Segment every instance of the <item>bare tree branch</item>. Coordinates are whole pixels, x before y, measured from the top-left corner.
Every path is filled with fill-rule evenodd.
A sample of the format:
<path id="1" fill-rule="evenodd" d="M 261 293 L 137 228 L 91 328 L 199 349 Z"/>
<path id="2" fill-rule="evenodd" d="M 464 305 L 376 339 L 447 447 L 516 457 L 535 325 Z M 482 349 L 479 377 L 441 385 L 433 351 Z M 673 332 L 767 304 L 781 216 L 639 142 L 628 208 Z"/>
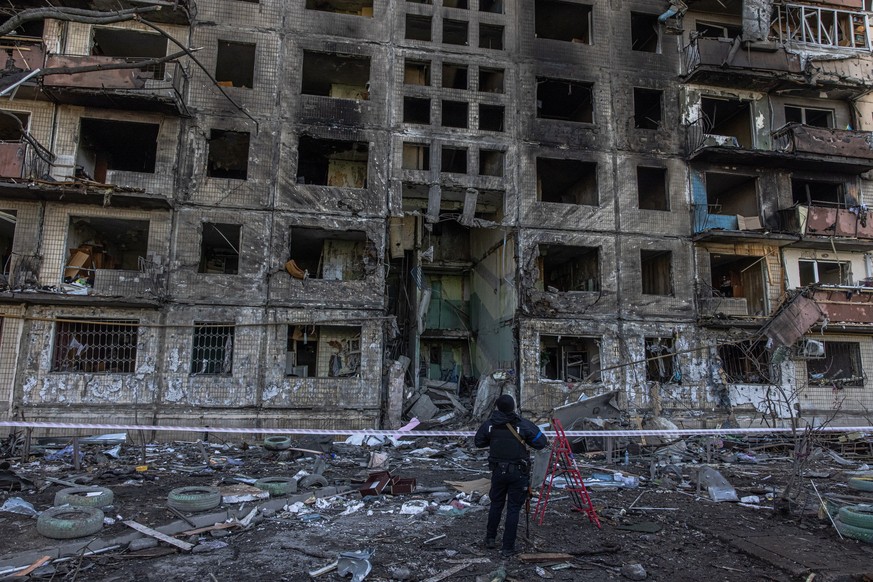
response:
<path id="1" fill-rule="evenodd" d="M 55 67 L 42 69 L 38 76 L 43 76 L 59 74 L 76 74 L 97 71 L 128 69 L 136 69 L 156 65 L 175 60 L 181 57 L 188 55 L 192 52 L 200 49 L 194 49 L 179 51 L 163 57 L 137 61 L 129 63 L 107 63 L 91 65 L 85 65 L 73 67 Z"/>
<path id="2" fill-rule="evenodd" d="M 127 9 L 110 12 L 106 11 L 59 7 L 34 8 L 22 10 L 10 18 L 0 26 L 0 36 L 7 35 L 26 22 L 41 20 L 47 18 L 64 21 L 72 21 L 87 24 L 103 24 L 126 21 L 135 19 L 141 14 L 162 10 L 160 6 L 146 6 L 146 7 Z"/>

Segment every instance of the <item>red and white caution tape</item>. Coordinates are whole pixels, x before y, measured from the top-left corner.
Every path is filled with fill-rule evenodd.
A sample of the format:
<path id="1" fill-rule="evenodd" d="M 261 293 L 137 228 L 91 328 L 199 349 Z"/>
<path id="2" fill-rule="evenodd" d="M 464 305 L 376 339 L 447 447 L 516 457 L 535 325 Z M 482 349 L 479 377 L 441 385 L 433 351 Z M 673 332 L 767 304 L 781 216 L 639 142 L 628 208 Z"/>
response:
<path id="1" fill-rule="evenodd" d="M 271 427 L 272 428 L 237 428 L 233 427 L 193 426 L 127 425 L 121 424 L 91 424 L 44 422 L 0 421 L 0 427 L 44 429 L 68 429 L 98 431 L 148 431 L 250 434 L 314 435 L 318 436 L 339 435 L 358 435 L 390 437 L 400 438 L 405 436 L 460 437 L 472 437 L 475 431 L 412 431 L 409 427 L 413 427 L 418 423 L 411 423 L 401 429 L 391 430 L 349 429 L 337 429 L 333 430 Z M 778 428 L 757 427 L 749 428 L 689 429 L 663 430 L 605 430 L 565 431 L 566 435 L 572 437 L 629 437 L 656 436 L 669 438 L 693 436 L 707 436 L 789 434 L 794 431 L 790 428 Z M 873 426 L 847 427 L 825 426 L 813 429 L 820 432 L 835 433 L 859 432 L 873 434 Z M 806 429 L 798 427 L 797 432 L 801 433 Z M 547 435 L 552 436 L 554 432 L 546 431 Z"/>

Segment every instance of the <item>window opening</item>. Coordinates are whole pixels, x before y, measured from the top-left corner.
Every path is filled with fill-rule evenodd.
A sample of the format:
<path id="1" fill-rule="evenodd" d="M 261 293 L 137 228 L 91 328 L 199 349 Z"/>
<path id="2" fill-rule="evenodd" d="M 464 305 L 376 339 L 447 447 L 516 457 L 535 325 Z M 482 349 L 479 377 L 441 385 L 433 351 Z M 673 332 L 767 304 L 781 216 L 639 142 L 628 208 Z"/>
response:
<path id="1" fill-rule="evenodd" d="M 373 17 L 374 0 L 306 0 L 306 9 L 311 10 L 358 16 Z"/>
<path id="2" fill-rule="evenodd" d="M 747 341 L 742 343 L 722 345 L 718 347 L 718 354 L 722 364 L 722 368 L 730 384 L 767 384 L 771 382 L 772 373 L 770 367 L 770 358 L 764 342 L 751 342 Z"/>
<path id="3" fill-rule="evenodd" d="M 68 225 L 67 242 L 68 254 L 64 269 L 63 281 L 68 284 L 73 283 L 80 285 L 94 286 L 98 270 L 140 270 L 140 259 L 148 256 L 149 221 L 96 217 L 70 216 Z"/>
<path id="4" fill-rule="evenodd" d="M 504 46 L 504 27 L 502 26 L 484 24 L 480 23 L 479 28 L 479 48 L 503 50 Z"/>
<path id="5" fill-rule="evenodd" d="M 832 285 L 852 285 L 852 278 L 851 263 L 839 261 L 805 260 L 798 260 L 799 272 L 800 286 L 805 286 L 813 284 Z"/>
<path id="6" fill-rule="evenodd" d="M 540 335 L 540 350 L 539 373 L 541 379 L 571 382 L 601 383 L 601 369 L 600 340 L 596 338 Z"/>
<path id="7" fill-rule="evenodd" d="M 658 16 L 653 14 L 635 13 L 631 13 L 631 28 L 632 50 L 637 51 L 653 53 L 660 53 Z"/>
<path id="8" fill-rule="evenodd" d="M 750 150 L 753 146 L 751 106 L 749 102 L 732 99 L 726 99 L 710 97 L 702 97 L 701 104 L 704 120 L 704 134 L 731 137 L 734 146 Z"/>
<path id="9" fill-rule="evenodd" d="M 109 320 L 89 321 L 69 320 L 55 323 L 54 347 L 52 362 L 52 372 L 119 373 L 131 373 L 135 372 L 138 341 L 138 320 Z"/>
<path id="10" fill-rule="evenodd" d="M 444 146 L 442 147 L 441 170 L 443 172 L 465 174 L 467 173 L 467 148 L 457 148 Z"/>
<path id="11" fill-rule="evenodd" d="M 225 274 L 237 274 L 239 267 L 241 226 L 234 224 L 224 224 L 208 222 L 204 222 L 202 226 L 200 259 L 198 273 Z"/>
<path id="12" fill-rule="evenodd" d="M 538 157 L 536 161 L 537 177 L 537 192 L 538 200 L 544 202 L 568 204 L 582 204 L 594 206 L 599 205 L 599 198 L 597 182 L 597 163 L 571 159 L 564 159 L 542 158 Z"/>
<path id="13" fill-rule="evenodd" d="M 812 385 L 820 385 L 855 386 L 860 387 L 864 386 L 865 375 L 862 366 L 860 344 L 856 342 L 846 342 L 824 341 L 825 356 L 821 358 L 810 359 L 806 361 L 808 382 Z"/>
<path id="14" fill-rule="evenodd" d="M 479 129 L 485 131 L 504 132 L 504 106 L 490 105 L 481 104 L 479 107 Z"/>
<path id="15" fill-rule="evenodd" d="M 432 41 L 432 36 L 431 30 L 432 26 L 432 17 L 406 14 L 405 38 L 409 40 Z"/>
<path id="16" fill-rule="evenodd" d="M 307 272 L 306 278 L 340 281 L 363 280 L 366 274 L 364 260 L 375 256 L 375 250 L 363 231 L 337 231 L 306 227 L 293 227 L 290 231 L 290 257 L 289 262 L 293 262 L 296 269 L 289 268 L 289 272 Z"/>
<path id="17" fill-rule="evenodd" d="M 10 272 L 13 253 L 13 247 L 15 236 L 15 230 L 17 222 L 17 211 L 8 209 L 0 209 L 0 274 L 8 278 Z"/>
<path id="18" fill-rule="evenodd" d="M 333 54 L 304 51 L 302 78 L 302 94 L 325 96 L 343 99 L 368 100 L 369 96 L 370 58 L 357 56 Z"/>
<path id="19" fill-rule="evenodd" d="M 92 41 L 91 54 L 95 55 L 121 58 L 131 62 L 141 59 L 152 59 L 167 56 L 167 39 L 158 34 L 118 28 L 94 27 L 92 31 Z M 153 65 L 149 65 L 141 70 L 153 73 L 153 79 L 164 79 L 165 62 Z"/>
<path id="20" fill-rule="evenodd" d="M 539 266 L 541 282 L 545 291 L 554 292 L 583 291 L 598 292 L 600 287 L 599 249 L 595 247 L 585 247 L 541 244 L 538 248 L 539 254 Z"/>
<path id="21" fill-rule="evenodd" d="M 655 130 L 660 129 L 662 122 L 662 109 L 663 91 L 640 88 L 634 88 L 633 92 L 634 104 L 634 117 L 635 127 L 639 129 L 648 129 Z"/>
<path id="22" fill-rule="evenodd" d="M 249 132 L 240 132 L 216 129 L 211 129 L 208 145 L 207 176 L 211 177 L 242 180 L 247 180 L 247 174 L 249 154 L 250 136 Z"/>
<path id="23" fill-rule="evenodd" d="M 443 44 L 460 45 L 468 45 L 468 22 L 448 19 L 443 19 Z"/>
<path id="24" fill-rule="evenodd" d="M 665 168 L 661 168 L 638 166 L 637 173 L 638 207 L 642 210 L 646 210 L 669 211 L 670 207 L 667 186 L 667 172 Z"/>
<path id="25" fill-rule="evenodd" d="M 77 152 L 76 169 L 77 176 L 105 183 L 107 179 L 107 171 L 112 170 L 145 173 L 154 173 L 155 169 L 159 124 L 116 121 L 100 119 L 82 118 L 80 122 L 79 145 Z"/>
<path id="26" fill-rule="evenodd" d="M 428 61 L 424 61 L 404 60 L 404 84 L 411 85 L 429 86 L 431 81 L 430 78 L 431 63 Z"/>
<path id="27" fill-rule="evenodd" d="M 223 86 L 253 88 L 256 44 L 218 40 L 218 48 L 215 75 L 216 81 Z"/>
<path id="28" fill-rule="evenodd" d="M 421 170 L 425 171 L 429 170 L 430 153 L 430 149 L 429 145 L 410 143 L 404 143 L 402 155 L 402 168 L 410 170 Z"/>
<path id="29" fill-rule="evenodd" d="M 23 136 L 28 129 L 30 120 L 30 113 L 4 110 L 3 114 L 0 114 L 0 142 L 20 142 Z"/>
<path id="30" fill-rule="evenodd" d="M 191 371 L 191 375 L 231 375 L 232 371 L 235 330 L 235 326 L 230 323 L 195 322 L 193 333 Z"/>
<path id="31" fill-rule="evenodd" d="M 676 357 L 673 338 L 669 337 L 645 337 L 646 376 L 646 380 L 653 382 L 671 382 L 674 378 L 674 358 Z"/>
<path id="32" fill-rule="evenodd" d="M 712 294 L 714 298 L 734 299 L 740 304 L 740 312 L 734 315 L 766 315 L 768 310 L 766 266 L 764 257 L 755 256 L 722 255 L 714 253 L 710 255 L 710 263 Z M 728 311 L 730 306 L 717 301 L 715 310 Z M 741 306 L 743 301 L 745 301 L 745 310 Z"/>
<path id="33" fill-rule="evenodd" d="M 504 12 L 504 0 L 479 0 L 479 9 L 481 12 L 485 12 L 503 14 Z"/>
<path id="34" fill-rule="evenodd" d="M 408 97 L 404 97 L 403 106 L 403 122 L 413 124 L 430 124 L 430 100 L 425 98 Z"/>
<path id="35" fill-rule="evenodd" d="M 479 175 L 501 177 L 504 175 L 504 163 L 505 153 L 502 151 L 480 149 L 479 156 Z"/>
<path id="36" fill-rule="evenodd" d="M 824 128 L 834 128 L 834 112 L 830 110 L 807 107 L 785 105 L 785 113 L 786 123 L 800 123 L 809 126 Z"/>
<path id="37" fill-rule="evenodd" d="M 443 6 L 449 8 L 468 9 L 468 0 L 443 0 Z"/>
<path id="38" fill-rule="evenodd" d="M 708 214 L 721 215 L 738 215 L 746 217 L 757 217 L 759 213 L 757 197 L 757 181 L 755 177 L 715 172 L 705 172 L 705 179 L 708 210 Z"/>
<path id="39" fill-rule="evenodd" d="M 339 377 L 351 377 L 360 375 L 361 359 L 361 326 L 300 325 L 288 325 L 286 360 L 285 372 L 287 376 L 328 378 Z"/>
<path id="40" fill-rule="evenodd" d="M 299 140 L 298 152 L 297 183 L 349 188 L 367 188 L 369 143 L 324 139 L 302 135 Z"/>
<path id="41" fill-rule="evenodd" d="M 695 24 L 695 29 L 699 37 L 708 38 L 735 38 L 740 36 L 742 32 L 742 27 L 728 24 L 712 23 L 708 23 L 697 21 Z"/>
<path id="42" fill-rule="evenodd" d="M 847 204 L 843 183 L 792 178 L 791 182 L 793 201 L 796 204 L 815 206 L 846 208 Z"/>
<path id="43" fill-rule="evenodd" d="M 447 127 L 464 128 L 468 128 L 468 112 L 469 104 L 465 102 L 442 100 L 442 126 Z"/>
<path id="44" fill-rule="evenodd" d="M 548 0 L 535 0 L 535 35 L 539 38 L 585 44 L 592 44 L 592 6 L 583 4 Z"/>
<path id="45" fill-rule="evenodd" d="M 673 296 L 672 270 L 672 253 L 669 251 L 663 251 L 641 250 L 640 258 L 641 260 L 641 271 L 642 293 L 646 295 Z"/>
<path id="46" fill-rule="evenodd" d="M 442 66 L 442 88 L 461 89 L 467 90 L 468 86 L 468 67 L 464 65 L 460 65 L 451 63 L 444 63 Z"/>
<path id="47" fill-rule="evenodd" d="M 566 80 L 537 78 L 537 117 L 541 119 L 550 119 L 575 122 L 593 123 L 593 109 L 592 84 Z"/>
<path id="48" fill-rule="evenodd" d="M 479 92 L 502 93 L 504 92 L 504 69 L 495 69 L 481 68 L 480 66 L 479 73 Z"/>

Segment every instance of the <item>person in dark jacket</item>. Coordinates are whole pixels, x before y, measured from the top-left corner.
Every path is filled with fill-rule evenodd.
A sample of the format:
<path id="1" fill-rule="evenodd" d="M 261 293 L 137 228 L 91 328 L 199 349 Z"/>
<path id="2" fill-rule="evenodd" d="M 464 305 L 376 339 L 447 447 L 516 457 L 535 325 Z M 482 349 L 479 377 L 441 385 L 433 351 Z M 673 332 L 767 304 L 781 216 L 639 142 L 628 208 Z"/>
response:
<path id="1" fill-rule="evenodd" d="M 497 530 L 506 505 L 506 519 L 502 541 L 501 554 L 506 558 L 516 553 L 515 544 L 520 513 L 528 494 L 529 485 L 530 463 L 526 445 L 538 450 L 548 446 L 548 439 L 533 423 L 516 415 L 515 402 L 511 396 L 504 394 L 497 399 L 495 409 L 487 420 L 479 428 L 474 438 L 474 445 L 479 448 L 489 447 L 489 467 L 492 471 L 490 496 L 491 500 L 486 530 L 486 548 L 496 549 Z"/>

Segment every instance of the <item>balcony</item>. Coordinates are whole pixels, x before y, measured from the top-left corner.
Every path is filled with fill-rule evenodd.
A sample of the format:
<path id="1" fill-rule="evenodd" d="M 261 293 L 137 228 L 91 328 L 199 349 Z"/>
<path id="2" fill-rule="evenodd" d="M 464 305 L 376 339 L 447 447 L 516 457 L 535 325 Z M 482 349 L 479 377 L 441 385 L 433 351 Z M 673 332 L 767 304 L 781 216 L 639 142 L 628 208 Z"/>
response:
<path id="1" fill-rule="evenodd" d="M 44 91 L 56 102 L 65 104 L 116 109 L 158 112 L 173 115 L 189 115 L 182 98 L 182 86 L 184 77 L 180 64 L 171 62 L 139 68 L 112 69 L 116 65 L 135 63 L 140 59 L 87 55 L 49 55 L 46 60 L 46 68 L 100 66 L 107 69 L 71 74 L 57 74 L 45 75 L 42 80 Z"/>
<path id="2" fill-rule="evenodd" d="M 873 242 L 873 217 L 868 217 L 867 211 L 861 207 L 848 208 L 826 207 L 798 205 L 793 207 L 780 210 L 779 216 L 783 231 L 803 236 L 808 241 L 810 237 L 814 243 L 816 237 L 822 237 L 823 248 L 829 248 L 832 240 L 836 240 L 843 249 L 853 246 L 860 250 L 868 250 Z M 843 237 L 852 241 L 835 239 L 831 237 Z"/>
<path id="3" fill-rule="evenodd" d="M 686 144 L 689 160 L 709 161 L 717 163 L 748 164 L 765 167 L 846 173 L 860 173 L 873 169 L 873 132 L 807 126 L 799 123 L 790 123 L 771 133 L 772 139 L 772 150 L 758 149 L 740 143 L 735 136 L 710 134 L 705 129 L 706 125 L 702 118 L 687 125 Z"/>
<path id="4" fill-rule="evenodd" d="M 753 46 L 741 46 L 739 39 L 711 38 L 701 37 L 692 40 L 683 50 L 683 60 L 682 77 L 685 82 L 705 84 L 748 90 L 771 91 L 786 83 L 794 85 L 806 85 L 806 80 L 803 74 L 803 68 L 799 55 L 787 53 L 784 47 L 770 47 L 766 50 L 757 49 Z"/>
<path id="5" fill-rule="evenodd" d="M 840 323 L 843 327 L 854 325 L 869 327 L 873 322 L 873 288 L 863 287 L 817 287 L 810 290 L 809 296 L 821 310 L 822 318 L 831 325 Z"/>

